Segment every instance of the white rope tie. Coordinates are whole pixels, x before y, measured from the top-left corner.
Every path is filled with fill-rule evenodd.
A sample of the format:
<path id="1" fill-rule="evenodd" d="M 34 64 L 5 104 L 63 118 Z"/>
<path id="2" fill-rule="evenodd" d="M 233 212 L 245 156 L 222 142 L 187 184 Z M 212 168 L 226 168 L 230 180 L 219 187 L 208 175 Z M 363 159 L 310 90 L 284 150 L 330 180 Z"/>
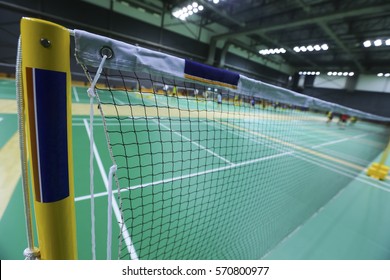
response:
<path id="1" fill-rule="evenodd" d="M 92 254 L 92 259 L 96 261 L 96 249 L 95 226 L 95 214 L 94 193 L 94 170 L 93 166 L 94 156 L 93 148 L 94 144 L 93 128 L 94 116 L 94 107 L 93 109 L 94 98 L 96 95 L 95 90 L 96 84 L 100 76 L 105 62 L 107 57 L 108 56 L 104 55 L 93 80 L 90 87 L 88 88 L 87 92 L 90 98 L 90 120 L 89 124 L 90 134 L 90 184 L 91 206 L 91 232 Z"/>
<path id="2" fill-rule="evenodd" d="M 112 195 L 112 186 L 113 176 L 117 169 L 117 165 L 113 165 L 110 169 L 109 174 L 107 190 L 108 192 L 108 206 L 107 225 L 107 260 L 111 260 L 111 254 L 112 228 L 112 200 L 114 199 Z"/>

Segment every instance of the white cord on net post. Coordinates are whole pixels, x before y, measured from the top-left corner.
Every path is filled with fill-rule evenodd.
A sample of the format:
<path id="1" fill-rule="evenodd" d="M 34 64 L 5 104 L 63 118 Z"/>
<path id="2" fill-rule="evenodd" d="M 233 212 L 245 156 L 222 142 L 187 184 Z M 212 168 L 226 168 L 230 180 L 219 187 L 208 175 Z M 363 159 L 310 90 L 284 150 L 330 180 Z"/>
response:
<path id="1" fill-rule="evenodd" d="M 111 260 L 111 253 L 112 229 L 112 184 L 114 173 L 115 173 L 117 169 L 117 165 L 113 165 L 110 169 L 109 174 L 107 190 L 108 192 L 108 205 L 107 224 L 107 260 Z"/>
<path id="2" fill-rule="evenodd" d="M 90 120 L 89 124 L 90 134 L 90 184 L 91 206 L 91 232 L 92 254 L 92 259 L 95 260 L 96 258 L 96 245 L 95 230 L 94 197 L 94 179 L 93 181 L 94 173 L 93 163 L 94 157 L 93 149 L 94 143 L 93 129 L 94 115 L 94 97 L 96 96 L 95 91 L 96 84 L 100 76 L 105 62 L 108 56 L 104 55 L 93 80 L 90 87 L 88 88 L 87 92 L 90 98 Z"/>

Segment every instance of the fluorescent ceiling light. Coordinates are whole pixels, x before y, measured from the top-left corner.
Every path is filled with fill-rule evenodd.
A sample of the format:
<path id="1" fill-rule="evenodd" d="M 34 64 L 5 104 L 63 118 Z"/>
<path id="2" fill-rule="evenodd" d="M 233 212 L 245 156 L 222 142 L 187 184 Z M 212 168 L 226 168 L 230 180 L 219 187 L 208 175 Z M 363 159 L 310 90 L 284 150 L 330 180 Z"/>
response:
<path id="1" fill-rule="evenodd" d="M 364 42 L 363 41 L 363 46 L 366 47 L 370 47 L 371 45 L 371 41 L 367 40 Z"/>
<path id="2" fill-rule="evenodd" d="M 322 44 L 321 47 L 323 50 L 328 50 L 329 48 L 327 44 Z"/>
<path id="3" fill-rule="evenodd" d="M 378 39 L 374 41 L 374 45 L 377 46 L 377 47 L 382 45 L 382 40 L 380 39 Z"/>

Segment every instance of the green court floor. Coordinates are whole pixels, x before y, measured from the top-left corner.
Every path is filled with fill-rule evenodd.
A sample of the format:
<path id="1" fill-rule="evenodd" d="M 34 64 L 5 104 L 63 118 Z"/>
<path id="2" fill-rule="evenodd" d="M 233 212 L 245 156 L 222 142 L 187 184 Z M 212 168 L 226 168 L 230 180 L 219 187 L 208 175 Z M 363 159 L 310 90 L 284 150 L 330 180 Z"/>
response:
<path id="1" fill-rule="evenodd" d="M 134 175 L 132 181 L 125 177 L 127 170 L 118 170 L 119 184 L 123 190 L 124 206 L 135 210 L 127 217 L 135 227 L 128 226 L 132 244 L 123 242 L 122 251 L 126 258 L 132 245 L 140 258 L 197 259 L 207 253 L 208 259 L 382 259 L 390 259 L 390 223 L 386 220 L 390 213 L 390 182 L 375 180 L 365 175 L 365 170 L 381 153 L 389 134 L 388 128 L 362 121 L 341 130 L 335 123 L 328 125 L 317 120 L 318 115 L 313 113 L 313 122 L 298 117 L 309 113 L 295 112 L 296 119 L 291 120 L 291 128 L 285 138 L 286 121 L 263 119 L 254 118 L 212 121 L 206 118 L 181 120 L 174 117 L 156 119 L 153 115 L 149 118 L 130 120 L 119 123 L 113 118 L 108 118 L 112 143 L 119 142 L 121 135 L 114 132 L 120 127 L 129 132 L 125 141 L 138 142 L 138 152 L 130 147 L 112 147 L 115 154 L 126 154 L 131 160 L 130 167 Z M 89 129 L 87 115 L 78 115 L 73 117 L 75 201 L 77 221 L 78 254 L 80 259 L 91 259 L 89 172 Z M 18 176 L 9 200 L 2 202 L 6 206 L 0 221 L 0 259 L 22 259 L 26 243 L 21 182 Z M 95 142 L 95 184 L 97 259 L 105 259 L 107 197 L 105 184 L 111 164 L 101 120 L 97 118 L 94 126 Z M 149 94 L 137 94 L 125 96 L 119 91 L 114 102 L 120 105 L 130 98 L 133 104 L 155 105 L 191 110 L 236 110 L 226 103 L 219 108 L 213 101 L 199 102 Z M 17 131 L 17 114 L 0 113 L 0 156 L 5 153 L 3 149 Z M 0 100 L 15 99 L 14 80 L 0 80 Z M 84 87 L 72 87 L 72 100 L 75 105 L 89 103 Z M 268 171 L 262 175 L 261 189 L 251 175 L 264 168 Z M 282 110 L 267 108 L 269 116 L 287 114 Z M 300 189 L 303 180 L 313 182 L 314 189 Z M 113 257 L 118 255 L 118 238 L 113 238 Z M 113 237 L 119 236 L 115 213 L 113 219 Z M 118 165 L 126 164 L 127 160 L 117 156 Z M 218 201 L 223 207 L 213 207 L 212 201 Z M 221 246 L 227 243 L 233 244 L 221 250 Z M 203 255 L 193 248 L 203 248 Z M 250 115 L 252 109 L 248 106 L 245 110 Z M 11 160 L 18 164 L 16 155 Z M 259 240 L 268 240 L 264 246 Z M 164 146 L 166 142 L 178 144 Z M 180 173 L 176 167 L 180 160 Z M 182 218 L 183 208 L 188 210 Z M 230 177 L 223 178 L 228 170 Z M 199 160 L 194 162 L 194 153 Z M 224 145 L 218 145 L 222 138 Z M 276 233 L 271 226 L 279 229 Z M 196 185 L 196 190 L 190 187 Z"/>

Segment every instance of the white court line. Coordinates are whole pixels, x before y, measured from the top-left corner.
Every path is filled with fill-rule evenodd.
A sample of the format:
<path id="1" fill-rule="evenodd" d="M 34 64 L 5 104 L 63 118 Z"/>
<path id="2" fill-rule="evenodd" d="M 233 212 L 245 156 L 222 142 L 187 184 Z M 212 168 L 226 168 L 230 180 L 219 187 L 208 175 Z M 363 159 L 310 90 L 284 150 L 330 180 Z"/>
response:
<path id="1" fill-rule="evenodd" d="M 390 189 L 385 188 L 381 186 L 375 184 L 366 180 L 369 178 L 360 178 L 343 171 L 340 171 L 341 168 L 336 169 L 330 166 L 328 166 L 322 163 L 315 162 L 313 158 L 310 159 L 304 158 L 303 154 L 298 155 L 293 151 L 283 153 L 265 157 L 260 158 L 226 166 L 213 169 L 185 175 L 166 179 L 148 183 L 128 187 L 121 190 L 123 192 L 156 185 L 166 183 L 172 182 L 185 179 L 203 175 L 216 172 L 230 169 L 243 166 L 250 164 L 259 162 L 284 156 L 289 155 L 300 159 L 332 171 L 338 173 L 347 177 L 355 179 L 364 183 L 370 185 L 375 188 L 380 189 L 387 192 L 390 192 Z M 80 201 L 89 199 L 92 197 L 89 195 L 76 197 L 75 201 Z M 109 192 L 102 192 L 93 195 L 96 197 L 106 196 Z M 113 193 L 117 193 L 119 190 L 113 190 Z M 305 155 L 305 156 L 310 158 L 309 156 Z"/>
<path id="2" fill-rule="evenodd" d="M 301 142 L 296 142 L 303 147 L 311 149 L 315 149 L 321 147 L 328 146 L 353 139 L 361 138 L 366 136 L 370 134 L 365 133 L 363 134 L 347 137 L 345 138 L 332 141 L 326 142 L 322 144 L 311 146 L 307 146 Z M 278 148 L 277 147 L 254 140 L 253 137 L 249 137 L 245 135 L 240 135 L 227 129 L 226 131 L 227 131 L 238 136 L 250 139 L 254 142 L 256 143 L 265 145 L 280 151 L 282 151 L 282 149 Z M 362 163 L 361 159 L 353 157 L 349 155 L 342 153 L 337 153 L 342 156 L 340 157 L 343 159 L 349 158 L 347 159 L 352 162 L 366 165 L 367 163 L 368 162 Z M 210 124 L 214 126 L 216 125 L 212 124 Z M 331 151 L 335 153 L 337 152 L 333 151 Z M 222 124 L 219 125 L 222 126 Z M 320 137 L 315 137 L 318 138 Z"/>
<path id="3" fill-rule="evenodd" d="M 332 171 L 353 179 L 362 182 L 371 186 L 375 188 L 377 188 L 390 193 L 390 189 L 381 186 L 367 180 L 369 178 L 362 178 L 358 175 L 350 174 L 347 173 L 352 171 L 344 170 L 346 171 L 341 171 L 342 167 L 340 166 L 336 169 L 323 163 L 316 162 L 314 157 L 311 157 L 302 153 L 299 153 L 302 155 L 293 154 L 292 156 L 296 157 L 308 162 L 312 163 L 316 165 Z"/>
<path id="4" fill-rule="evenodd" d="M 203 175 L 220 171 L 226 170 L 251 164 L 280 157 L 288 155 L 294 152 L 285 152 L 279 154 L 268 156 L 247 161 L 235 164 L 231 164 L 226 166 L 194 173 L 189 174 L 161 180 L 149 183 L 141 184 L 133 186 L 128 187 L 121 190 L 121 192 L 126 191 L 134 190 L 136 189 L 143 188 L 160 184 L 172 182 L 185 179 Z M 90 199 L 91 197 L 89 194 L 84 196 L 76 197 L 75 201 L 78 201 Z M 108 192 L 102 192 L 93 195 L 96 197 L 104 196 L 108 194 Z M 113 193 L 117 193 L 119 190 L 113 190 Z"/>
<path id="5" fill-rule="evenodd" d="M 237 167 L 270 159 L 275 158 L 286 155 L 294 155 L 295 151 L 284 152 L 284 150 L 271 145 L 260 142 L 251 137 L 228 130 L 224 130 L 237 136 L 249 139 L 253 142 L 260 144 L 264 144 L 270 147 L 279 151 L 283 151 L 283 153 L 271 156 L 256 159 L 247 161 L 240 163 L 204 171 L 181 176 L 166 179 L 144 184 L 128 187 L 124 191 L 128 190 L 132 190 L 156 185 L 175 181 L 193 177 L 215 172 L 226 170 Z M 347 176 L 351 178 L 355 178 L 360 181 L 368 184 L 374 187 L 385 191 L 390 193 L 390 190 L 367 181 L 370 178 L 359 178 L 346 173 L 348 170 L 343 167 L 338 167 L 338 169 L 323 165 L 325 163 L 320 163 L 314 162 L 314 156 L 311 160 L 301 158 L 304 156 L 294 156 L 304 160 L 309 161 L 309 162 L 343 175 Z M 75 201 L 79 201 L 83 200 L 90 199 L 90 195 L 76 197 Z M 107 192 L 96 193 L 94 197 L 98 197 L 107 195 Z M 364 137 L 360 135 L 358 135 L 353 137 Z M 338 170 L 340 169 L 344 169 L 344 172 Z M 213 126 L 216 124 L 207 123 Z M 113 191 L 113 193 L 117 193 L 117 191 Z M 327 142 L 326 144 L 331 142 Z M 308 155 L 305 156 L 309 157 Z"/>
<path id="6" fill-rule="evenodd" d="M 328 155 L 342 158 L 343 159 L 358 164 L 366 165 L 370 163 L 371 162 L 342 152 L 338 152 L 334 150 L 329 149 L 325 149 L 323 148 L 322 147 L 328 146 L 339 143 L 354 139 L 361 138 L 370 134 L 366 133 L 362 134 L 348 137 L 332 141 L 326 142 L 322 144 L 316 145 L 309 147 L 306 146 L 305 143 L 299 142 L 298 143 L 303 146 L 312 149 L 316 149 Z M 323 137 L 320 137 L 315 135 L 311 135 L 310 137 L 321 140 L 323 140 Z M 322 148 L 322 149 L 320 150 L 316 148 L 321 148 Z"/>
<path id="7" fill-rule="evenodd" d="M 390 189 L 388 189 L 382 186 L 369 181 L 370 178 L 366 177 L 362 178 L 357 176 L 353 173 L 355 175 L 348 174 L 348 172 L 351 173 L 351 171 L 346 168 L 342 166 L 338 166 L 337 169 L 333 168 L 331 164 L 330 163 L 320 162 L 315 162 L 315 160 L 319 160 L 315 157 L 313 157 L 307 154 L 299 153 L 302 155 L 300 156 L 296 154 L 300 152 L 298 151 L 293 151 L 295 152 L 290 152 L 292 156 L 311 163 L 324 168 L 348 177 L 352 178 L 369 185 L 378 189 L 380 189 L 387 192 L 390 192 Z M 256 143 L 265 145 L 270 147 L 279 151 L 284 151 L 284 150 L 275 146 L 263 143 L 256 140 L 251 137 L 244 135 L 239 135 L 239 134 L 232 131 L 226 130 L 229 132 L 238 136 L 246 138 Z M 363 135 L 356 135 L 358 136 L 348 137 L 349 138 L 357 138 L 365 136 Z M 335 144 L 335 141 L 330 141 L 332 142 L 327 142 L 330 143 Z M 326 144 L 328 143 L 323 143 Z M 310 158 L 308 159 L 305 158 Z M 344 170 L 342 171 L 339 170 Z"/>
<path id="8" fill-rule="evenodd" d="M 156 124 L 172 132 L 182 138 L 190 142 L 196 146 L 200 147 L 200 148 L 205 150 L 209 153 L 222 160 L 230 164 L 234 164 L 234 163 L 212 151 L 198 143 L 183 135 L 165 125 L 160 122 L 158 122 L 155 120 L 153 120 Z"/>
<path id="9" fill-rule="evenodd" d="M 79 99 L 78 93 L 76 87 L 73 87 L 73 91 L 75 98 L 76 102 L 77 102 L 81 101 Z"/>
<path id="10" fill-rule="evenodd" d="M 137 124 L 125 123 L 121 123 L 121 126 L 145 126 L 148 124 Z M 99 123 L 94 122 L 93 126 L 96 126 L 103 127 L 103 123 L 101 122 L 97 122 Z M 110 125 L 114 125 L 119 126 L 118 123 L 119 122 L 113 123 L 107 122 L 105 123 L 109 126 Z M 72 126 L 84 126 L 84 124 L 82 123 L 73 123 Z"/>
<path id="11" fill-rule="evenodd" d="M 314 157 L 309 156 L 311 155 L 301 153 L 301 156 L 296 155 L 298 151 L 294 151 L 292 152 L 288 152 L 293 156 L 299 158 L 302 160 L 309 162 L 316 165 L 330 170 L 345 176 L 352 178 L 369 185 L 378 189 L 385 190 L 383 191 L 390 192 L 390 189 L 388 189 L 380 185 L 375 184 L 370 181 L 369 182 L 369 178 L 361 178 L 355 175 L 352 175 L 345 172 L 352 172 L 342 166 L 339 166 L 338 169 L 328 166 L 325 165 L 324 162 L 319 163 L 314 161 L 314 159 L 318 159 Z M 240 136 L 240 135 L 232 131 L 226 130 L 227 131 L 238 136 L 247 138 L 248 139 L 256 143 L 265 145 L 270 147 L 279 151 L 283 151 L 283 149 L 278 148 L 274 146 L 268 144 L 262 143 L 256 140 L 251 137 L 244 135 Z M 364 137 L 360 135 L 358 136 L 354 136 L 355 138 L 360 137 Z M 308 159 L 302 158 L 305 156 L 311 159 Z M 340 171 L 340 169 L 344 169 L 344 171 Z M 214 127 L 214 124 L 210 124 L 213 125 Z"/>
<path id="12" fill-rule="evenodd" d="M 115 97 L 114 96 L 114 100 L 115 100 L 117 104 L 122 105 L 126 104 L 126 103 Z"/>
<path id="13" fill-rule="evenodd" d="M 338 143 L 344 142 L 352 139 L 361 138 L 368 135 L 367 133 L 363 134 L 350 137 L 344 138 L 337 140 L 332 141 L 325 143 L 313 146 L 311 148 L 315 149 L 321 147 L 332 145 Z"/>
<path id="14" fill-rule="evenodd" d="M 131 259 L 135 260 L 139 260 L 134 246 L 129 233 L 126 226 L 125 227 L 124 225 L 123 230 L 120 225 L 121 223 L 121 214 L 116 200 L 114 196 L 112 198 L 112 206 L 117 220 L 119 225 L 119 227 L 122 232 L 124 240 L 127 246 L 128 252 L 130 253 Z M 93 145 L 93 150 L 98 167 L 106 189 L 108 189 L 108 179 L 105 170 L 95 143 Z M 91 137 L 89 127 L 89 125 L 86 119 L 84 119 L 84 122 L 87 133 L 89 138 Z"/>

